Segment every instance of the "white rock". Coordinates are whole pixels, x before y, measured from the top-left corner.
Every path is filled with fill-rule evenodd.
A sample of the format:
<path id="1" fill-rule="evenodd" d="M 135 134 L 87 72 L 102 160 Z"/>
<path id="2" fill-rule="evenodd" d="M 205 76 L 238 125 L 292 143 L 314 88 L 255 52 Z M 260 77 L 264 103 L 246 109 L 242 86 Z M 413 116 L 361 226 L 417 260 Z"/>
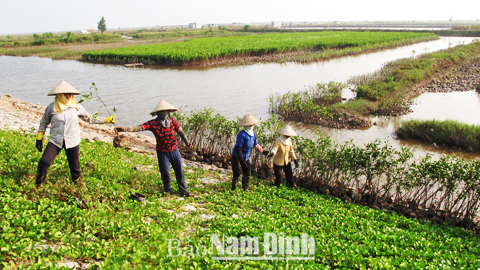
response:
<path id="1" fill-rule="evenodd" d="M 77 262 L 69 261 L 63 261 L 65 262 L 60 262 L 56 263 L 55 267 L 66 267 L 71 269 L 80 268 L 80 266 Z"/>
<path id="2" fill-rule="evenodd" d="M 183 207 L 184 210 L 188 212 L 195 212 L 196 210 L 197 209 L 193 206 L 191 205 L 187 205 Z"/>
<path id="3" fill-rule="evenodd" d="M 211 219 L 215 217 L 214 215 L 206 214 L 202 214 L 201 217 L 203 219 Z"/>

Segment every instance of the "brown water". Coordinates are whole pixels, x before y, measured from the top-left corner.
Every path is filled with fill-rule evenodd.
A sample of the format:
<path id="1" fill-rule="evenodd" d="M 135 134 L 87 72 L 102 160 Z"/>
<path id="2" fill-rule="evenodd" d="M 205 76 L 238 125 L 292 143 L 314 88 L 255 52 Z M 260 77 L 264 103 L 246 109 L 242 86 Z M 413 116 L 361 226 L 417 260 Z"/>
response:
<path id="1" fill-rule="evenodd" d="M 230 118 L 241 117 L 248 113 L 263 119 L 269 118 L 268 105 L 268 98 L 271 94 L 302 90 L 307 86 L 322 82 L 336 81 L 345 82 L 349 77 L 374 72 L 388 61 L 443 49 L 462 43 L 470 43 L 474 38 L 454 37 L 443 37 L 436 41 L 427 42 L 384 51 L 309 64 L 260 64 L 238 67 L 194 68 L 167 68 L 163 67 L 125 68 L 120 65 L 107 65 L 86 63 L 68 60 L 60 60 L 54 61 L 48 58 L 0 56 L 0 95 L 10 94 L 16 98 L 48 106 L 54 98 L 45 96 L 54 86 L 64 79 L 83 93 L 91 91 L 90 87 L 93 81 L 99 89 L 99 95 L 111 109 L 116 108 L 118 125 L 137 125 L 150 119 L 149 113 L 162 98 L 187 112 L 196 109 L 208 107 Z M 407 116 L 390 118 L 370 117 L 379 124 L 366 130 L 342 130 L 319 128 L 322 133 L 332 137 L 332 141 L 343 142 L 351 139 L 358 144 L 364 144 L 377 139 L 388 140 L 397 148 L 404 146 L 415 146 L 419 155 L 430 153 L 438 157 L 445 154 L 450 154 L 450 150 L 444 150 L 416 141 L 406 141 L 392 138 L 394 130 L 401 120 L 411 118 L 434 119 L 452 119 L 473 124 L 480 124 L 478 120 L 479 98 L 475 92 L 466 93 L 436 94 L 424 94 L 418 98 L 417 105 L 413 106 L 414 113 Z M 292 123 L 301 136 L 313 138 L 317 127 L 300 123 Z M 85 107 L 92 113 L 98 109 L 100 104 L 93 100 L 84 102 Z M 350 98 L 352 94 L 346 89 L 343 96 Z M 464 155 L 460 153 L 464 157 L 476 157 L 476 155 Z M 101 110 L 99 115 L 105 115 L 106 111 Z"/>

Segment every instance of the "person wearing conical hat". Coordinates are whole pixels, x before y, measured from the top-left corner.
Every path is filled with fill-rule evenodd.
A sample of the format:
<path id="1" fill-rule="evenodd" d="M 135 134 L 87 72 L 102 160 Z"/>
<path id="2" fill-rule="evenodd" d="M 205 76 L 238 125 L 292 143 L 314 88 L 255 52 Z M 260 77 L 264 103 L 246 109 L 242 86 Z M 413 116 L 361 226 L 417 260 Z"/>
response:
<path id="1" fill-rule="evenodd" d="M 166 194 L 171 194 L 171 184 L 170 165 L 172 165 L 176 176 L 176 180 L 180 191 L 181 196 L 189 197 L 190 195 L 187 189 L 182 163 L 182 159 L 178 147 L 178 143 L 175 136 L 177 132 L 189 148 L 193 148 L 187 139 L 178 121 L 170 116 L 170 112 L 177 111 L 177 108 L 162 99 L 150 114 L 157 117 L 155 119 L 148 121 L 138 126 L 122 127 L 118 127 L 115 129 L 119 132 L 137 132 L 149 130 L 153 133 L 156 139 L 156 146 L 158 162 L 162 180 Z"/>
<path id="2" fill-rule="evenodd" d="M 294 151 L 292 142 L 291 137 L 297 135 L 295 131 L 288 124 L 283 127 L 277 132 L 281 135 L 276 141 L 270 152 L 267 156 L 269 157 L 273 156 L 273 163 L 275 178 L 274 184 L 278 187 L 280 187 L 281 181 L 281 173 L 282 169 L 285 174 L 287 185 L 289 187 L 293 187 L 293 173 L 290 158 L 292 158 L 297 169 L 299 165 Z"/>
<path id="3" fill-rule="evenodd" d="M 65 149 L 66 154 L 73 182 L 77 182 L 81 175 L 79 159 L 79 144 L 81 140 L 80 128 L 78 118 L 92 124 L 96 124 L 115 123 L 115 115 L 105 118 L 98 117 L 96 119 L 85 110 L 84 107 L 75 100 L 74 95 L 79 95 L 81 93 L 63 79 L 47 96 L 55 96 L 55 101 L 48 105 L 41 120 L 37 134 L 36 148 L 41 153 L 43 149 L 43 139 L 44 133 L 48 125 L 50 125 L 50 138 L 41 158 L 38 165 L 36 180 L 36 185 L 38 186 L 45 182 L 48 169 L 52 162 L 62 149 Z"/>
<path id="4" fill-rule="evenodd" d="M 248 189 L 249 179 L 250 179 L 249 156 L 250 151 L 254 148 L 258 151 L 267 156 L 268 151 L 263 149 L 257 142 L 256 133 L 252 130 L 255 125 L 260 123 L 260 121 L 251 115 L 247 113 L 241 120 L 238 125 L 244 127 L 237 135 L 236 142 L 233 148 L 232 153 L 232 168 L 233 174 L 232 185 L 231 189 L 233 192 L 236 188 L 236 185 L 239 179 L 241 171 L 243 172 L 242 183 L 242 187 L 244 191 Z"/>

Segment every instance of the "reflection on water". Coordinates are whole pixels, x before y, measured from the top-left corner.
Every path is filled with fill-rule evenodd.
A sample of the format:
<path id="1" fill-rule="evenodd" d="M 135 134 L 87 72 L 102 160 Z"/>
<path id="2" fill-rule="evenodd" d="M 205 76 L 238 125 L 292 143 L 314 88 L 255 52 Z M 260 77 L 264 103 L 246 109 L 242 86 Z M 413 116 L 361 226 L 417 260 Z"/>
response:
<path id="1" fill-rule="evenodd" d="M 413 109 L 413 113 L 403 117 L 402 120 L 408 120 L 413 119 L 424 120 L 435 119 L 440 121 L 449 120 L 454 120 L 472 125 L 480 125 L 480 99 L 479 94 L 473 90 L 466 92 L 442 93 L 425 93 L 415 99 L 415 103 L 411 108 Z"/>
<path id="2" fill-rule="evenodd" d="M 132 68 L 128 69 L 120 65 L 105 65 L 66 60 L 53 61 L 49 58 L 0 56 L 0 95 L 10 94 L 16 98 L 31 102 L 47 105 L 53 101 L 53 97 L 47 97 L 47 93 L 63 79 L 71 84 L 84 94 L 91 91 L 90 87 L 93 81 L 99 89 L 99 95 L 108 105 L 117 109 L 117 124 L 122 125 L 138 125 L 150 119 L 149 113 L 162 98 L 187 112 L 196 109 L 208 107 L 232 119 L 249 113 L 262 119 L 269 119 L 268 98 L 271 94 L 302 90 L 307 86 L 322 82 L 336 81 L 345 82 L 349 77 L 374 72 L 386 62 L 405 57 L 411 57 L 414 50 L 418 54 L 442 49 L 462 43 L 470 43 L 475 38 L 447 37 L 437 40 L 378 52 L 309 64 L 260 64 L 236 67 L 196 68 L 187 67 L 175 68 L 158 67 Z M 431 150 L 429 145 L 403 141 L 393 138 L 393 132 L 400 119 L 372 117 L 371 118 L 377 125 L 365 130 L 340 130 L 324 128 L 317 128 L 321 133 L 331 136 L 333 141 L 342 142 L 352 139 L 356 144 L 364 144 L 376 139 L 389 139 L 395 147 L 417 145 L 421 153 L 446 153 L 435 148 Z M 469 93 L 452 93 L 448 104 L 437 107 L 426 103 L 436 104 L 440 102 L 436 97 L 443 94 L 425 94 L 419 97 L 413 113 L 407 117 L 433 117 L 426 114 L 435 111 L 434 117 L 447 116 L 456 120 L 468 122 L 476 120 L 474 115 L 478 115 L 478 97 L 474 97 L 477 103 L 467 106 L 465 100 L 471 100 L 473 96 L 460 97 Z M 302 136 L 314 138 L 317 127 L 296 122 L 295 127 Z M 100 103 L 90 99 L 84 103 L 87 110 L 94 112 L 100 107 Z M 348 89 L 345 94 L 351 94 Z M 100 111 L 104 116 L 106 111 Z"/>

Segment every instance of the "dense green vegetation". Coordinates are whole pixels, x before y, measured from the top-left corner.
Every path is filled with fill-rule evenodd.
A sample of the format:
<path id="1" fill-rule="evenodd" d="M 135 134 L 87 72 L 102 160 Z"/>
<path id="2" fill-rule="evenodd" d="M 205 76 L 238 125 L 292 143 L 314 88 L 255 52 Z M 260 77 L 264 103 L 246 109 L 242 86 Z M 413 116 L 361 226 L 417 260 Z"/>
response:
<path id="1" fill-rule="evenodd" d="M 340 145 L 331 141 L 329 137 L 320 137 L 315 141 L 299 137 L 294 137 L 296 149 L 302 166 L 296 170 L 297 182 L 310 189 L 320 191 L 327 189 L 334 189 L 339 197 L 345 197 L 350 188 L 360 195 L 359 202 L 372 206 L 385 204 L 384 208 L 390 208 L 408 215 L 412 212 L 430 210 L 429 216 L 439 210 L 437 222 L 445 221 L 457 226 L 468 228 L 476 227 L 472 219 L 480 212 L 480 188 L 477 183 L 480 178 L 480 159 L 469 162 L 454 156 L 446 156 L 435 162 L 429 154 L 420 160 L 415 159 L 412 151 L 407 148 L 396 150 L 386 142 L 374 141 L 362 147 L 349 142 Z M 203 110 L 179 117 L 189 138 L 195 141 L 197 148 L 198 138 L 202 138 L 201 148 L 214 149 L 222 149 L 224 155 L 229 155 L 229 142 L 237 131 L 236 121 L 226 119 L 207 110 Z M 262 122 L 256 130 L 260 144 L 268 149 L 279 135 L 273 133 L 279 129 L 282 123 L 273 118 Z M 254 171 L 259 175 L 266 175 L 264 163 L 268 160 L 257 151 L 251 151 L 252 160 L 257 166 Z"/>
<path id="2" fill-rule="evenodd" d="M 77 187 L 71 183 L 64 153 L 59 155 L 50 169 L 47 183 L 39 189 L 33 188 L 37 162 L 41 155 L 34 149 L 35 136 L 20 132 L 0 131 L 0 213 L 0 260 L 5 269 L 18 267 L 35 269 L 53 267 L 60 262 L 73 261 L 83 264 L 91 263 L 91 268 L 117 269 L 124 268 L 209 269 L 257 268 L 266 269 L 328 269 L 335 268 L 354 269 L 387 268 L 421 269 L 430 268 L 455 269 L 471 269 L 480 267 L 480 237 L 460 229 L 407 218 L 388 211 L 378 211 L 367 207 L 344 203 L 336 198 L 300 189 L 274 188 L 267 182 L 254 179 L 249 192 L 231 193 L 229 183 L 201 184 L 201 178 L 219 178 L 217 174 L 197 169 L 187 168 L 186 176 L 189 188 L 197 197 L 180 200 L 176 197 L 163 197 L 155 190 L 161 180 L 156 170 L 134 170 L 134 164 L 156 167 L 156 160 L 148 156 L 137 155 L 101 142 L 81 143 L 81 161 L 83 172 L 83 184 Z M 210 249 L 212 233 L 228 236 L 256 236 L 263 242 L 265 232 L 283 233 L 287 236 L 298 236 L 301 232 L 315 238 L 315 259 L 311 261 L 222 261 L 212 260 L 212 253 L 201 257 L 195 252 L 205 246 Z M 192 256 L 169 257 L 169 239 L 181 240 L 181 252 Z M 130 192 L 140 192 L 147 195 L 145 204 L 129 200 Z M 197 211 L 186 213 L 186 209 L 193 206 Z"/>
<path id="3" fill-rule="evenodd" d="M 396 130 L 396 134 L 401 138 L 409 139 L 414 138 L 418 138 L 429 141 L 438 145 L 447 145 L 467 151 L 480 152 L 480 126 L 474 125 L 470 125 L 451 120 L 444 121 L 428 120 L 410 120 L 402 122 L 401 126 Z"/>
<path id="4" fill-rule="evenodd" d="M 313 86 L 309 86 L 305 91 L 291 91 L 285 94 L 274 94 L 269 97 L 270 109 L 279 114 L 286 119 L 297 121 L 308 122 L 315 119 L 324 119 L 329 120 L 339 115 L 339 111 L 332 107 L 333 104 L 341 102 L 342 89 L 348 86 L 341 83 L 331 82 L 327 84 L 318 84 Z"/>
<path id="5" fill-rule="evenodd" d="M 391 46 L 411 42 L 436 38 L 435 34 L 425 33 L 391 33 L 329 32 L 308 32 L 306 33 L 289 33 L 224 37 L 217 37 L 193 39 L 180 43 L 147 45 L 143 45 L 132 47 L 90 52 L 83 55 L 83 59 L 89 61 L 116 62 L 139 62 L 153 64 L 178 64 L 216 60 L 220 58 L 253 56 L 302 50 L 320 51 L 327 58 L 332 55 L 328 50 L 334 50 L 352 48 L 348 53 L 358 53 L 365 50 Z"/>

